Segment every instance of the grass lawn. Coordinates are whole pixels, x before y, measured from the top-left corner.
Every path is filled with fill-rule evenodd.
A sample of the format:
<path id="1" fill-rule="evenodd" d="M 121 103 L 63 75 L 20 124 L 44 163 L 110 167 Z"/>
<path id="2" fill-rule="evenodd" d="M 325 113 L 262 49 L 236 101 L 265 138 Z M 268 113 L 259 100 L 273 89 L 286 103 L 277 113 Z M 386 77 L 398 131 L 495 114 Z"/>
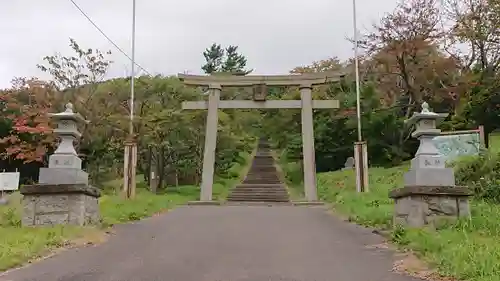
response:
<path id="1" fill-rule="evenodd" d="M 21 194 L 16 194 L 11 195 L 8 206 L 0 206 L 0 271 L 14 267 L 47 254 L 52 250 L 69 245 L 90 242 L 98 243 L 105 237 L 104 230 L 108 227 L 113 225 L 142 219 L 186 203 L 190 201 L 199 199 L 199 188 L 195 186 L 182 186 L 175 190 L 170 190 L 162 194 L 155 195 L 143 188 L 138 188 L 136 196 L 133 200 L 127 200 L 118 195 L 112 194 L 104 194 L 99 201 L 102 224 L 94 227 L 84 227 L 62 226 L 33 228 L 33 227 L 21 227 Z M 251 155 L 243 153 L 239 155 L 245 160 L 240 164 L 234 163 L 227 178 L 218 178 L 213 186 L 214 200 L 224 200 L 230 188 L 239 181 L 241 177 L 246 171 Z M 138 177 L 138 187 L 143 186 L 142 177 Z M 121 184 L 121 180 L 111 181 L 111 184 Z"/>

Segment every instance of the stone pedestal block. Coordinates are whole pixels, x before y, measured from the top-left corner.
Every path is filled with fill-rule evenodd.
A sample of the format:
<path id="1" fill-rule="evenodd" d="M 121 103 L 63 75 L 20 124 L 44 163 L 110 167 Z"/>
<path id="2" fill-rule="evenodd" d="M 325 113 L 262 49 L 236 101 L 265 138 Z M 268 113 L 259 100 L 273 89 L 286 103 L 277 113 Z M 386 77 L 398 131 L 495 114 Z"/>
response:
<path id="1" fill-rule="evenodd" d="M 23 209 L 22 226 L 41 226 L 65 224 L 76 225 L 80 226 L 99 223 L 100 219 L 98 200 L 100 196 L 100 191 L 93 187 L 83 184 L 56 184 L 54 185 L 40 184 L 21 187 L 20 191 L 24 196 L 22 201 Z"/>
<path id="2" fill-rule="evenodd" d="M 54 168 L 50 167 L 48 168 L 40 168 L 39 175 L 39 184 L 47 184 L 51 185 L 58 184 L 79 184 L 88 185 L 88 173 L 80 169 L 74 168 Z"/>
<path id="3" fill-rule="evenodd" d="M 82 161 L 77 155 L 65 154 L 54 154 L 49 157 L 49 167 L 52 168 L 66 168 L 81 169 L 82 165 Z"/>
<path id="4" fill-rule="evenodd" d="M 470 217 L 469 199 L 470 193 L 466 187 L 447 186 L 406 186 L 406 187 L 393 190 L 388 195 L 395 200 L 394 219 L 394 224 L 412 227 L 422 227 L 427 225 L 436 226 L 442 220 L 455 220 L 461 217 Z"/>
<path id="5" fill-rule="evenodd" d="M 425 168 L 421 169 L 409 170 L 404 176 L 404 184 L 408 186 L 455 186 L 455 178 L 453 169 L 449 168 L 440 168 L 438 169 Z"/>

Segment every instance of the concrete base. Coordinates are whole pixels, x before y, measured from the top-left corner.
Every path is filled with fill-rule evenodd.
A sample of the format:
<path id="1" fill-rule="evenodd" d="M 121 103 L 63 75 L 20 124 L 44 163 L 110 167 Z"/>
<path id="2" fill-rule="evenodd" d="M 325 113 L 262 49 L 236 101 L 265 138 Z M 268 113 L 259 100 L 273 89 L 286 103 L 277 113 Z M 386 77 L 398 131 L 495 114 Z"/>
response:
<path id="1" fill-rule="evenodd" d="M 66 225 L 67 224 L 80 226 L 99 223 L 100 219 L 98 200 L 100 193 L 98 189 L 86 185 L 72 184 L 50 185 L 39 184 L 22 187 L 20 191 L 23 195 L 22 206 L 23 204 L 22 225 L 26 226 Z"/>
<path id="2" fill-rule="evenodd" d="M 195 205 L 212 206 L 217 206 L 221 205 L 221 202 L 217 201 L 190 201 L 186 204 L 191 205 Z"/>
<path id="3" fill-rule="evenodd" d="M 227 201 L 222 204 L 224 206 L 265 206 L 269 207 L 282 206 L 292 206 L 292 203 L 290 202 L 267 202 L 249 201 Z"/>
<path id="4" fill-rule="evenodd" d="M 389 197 L 395 199 L 394 224 L 410 227 L 422 227 L 427 225 L 436 226 L 442 221 L 456 220 L 461 217 L 470 217 L 469 197 L 470 193 L 467 188 L 463 187 L 447 186 L 406 186 L 402 188 L 390 191 Z"/>
<path id="5" fill-rule="evenodd" d="M 291 203 L 295 206 L 320 206 L 324 205 L 324 203 L 319 201 L 310 201 L 312 202 L 306 201 L 295 201 Z"/>

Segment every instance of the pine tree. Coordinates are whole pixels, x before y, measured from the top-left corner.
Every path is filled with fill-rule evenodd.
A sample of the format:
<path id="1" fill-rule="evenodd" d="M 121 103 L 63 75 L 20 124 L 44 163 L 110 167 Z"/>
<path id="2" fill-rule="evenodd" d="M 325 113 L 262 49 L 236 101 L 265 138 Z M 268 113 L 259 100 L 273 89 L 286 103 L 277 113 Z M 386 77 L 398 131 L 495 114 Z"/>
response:
<path id="1" fill-rule="evenodd" d="M 206 74 L 223 73 L 229 73 L 235 75 L 244 75 L 248 74 L 253 70 L 246 70 L 247 58 L 243 55 L 238 53 L 238 46 L 229 45 L 226 49 L 222 48 L 220 44 L 214 43 L 202 53 L 205 58 L 206 62 L 202 67 L 202 69 Z"/>
<path id="2" fill-rule="evenodd" d="M 241 74 L 245 75 L 251 72 L 252 71 L 245 70 L 246 64 L 247 64 L 247 60 L 245 56 L 238 53 L 237 48 L 238 50 L 238 46 L 233 46 L 231 45 L 225 49 L 225 59 L 224 63 L 222 67 L 222 71 L 228 73 Z"/>
<path id="3" fill-rule="evenodd" d="M 222 68 L 224 56 L 224 49 L 220 46 L 222 45 L 214 43 L 202 53 L 205 58 L 206 62 L 206 64 L 202 66 L 202 70 L 207 74 L 211 74 L 216 72 L 220 72 Z"/>

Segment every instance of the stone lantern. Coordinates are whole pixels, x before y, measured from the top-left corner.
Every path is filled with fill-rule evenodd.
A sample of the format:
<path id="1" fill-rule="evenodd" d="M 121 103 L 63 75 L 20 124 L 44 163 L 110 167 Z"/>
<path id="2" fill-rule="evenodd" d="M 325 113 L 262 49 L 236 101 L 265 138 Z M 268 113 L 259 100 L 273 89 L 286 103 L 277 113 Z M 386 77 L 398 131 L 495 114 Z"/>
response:
<path id="1" fill-rule="evenodd" d="M 21 187 L 21 192 L 23 196 L 23 215 L 22 222 L 25 226 L 64 224 L 83 225 L 99 222 L 98 198 L 101 196 L 99 190 L 88 185 L 88 174 L 82 170 L 82 163 L 74 147 L 74 142 L 80 139 L 81 135 L 77 128 L 78 122 L 87 122 L 80 114 L 74 113 L 72 104 L 68 103 L 64 112 L 49 115 L 57 124 L 57 128 L 53 132 L 60 140 L 57 148 L 49 158 L 49 167 L 40 169 L 38 184 Z"/>
<path id="2" fill-rule="evenodd" d="M 428 103 L 424 102 L 420 113 L 414 113 L 412 117 L 404 123 L 416 126 L 412 136 L 420 140 L 420 145 L 411 163 L 411 168 L 404 176 L 404 187 L 393 190 L 388 195 L 395 200 L 394 223 L 411 227 L 421 227 L 429 224 L 433 225 L 437 221 L 441 219 L 455 219 L 459 217 L 470 217 L 469 203 L 468 198 L 470 194 L 467 187 L 456 187 L 453 168 L 446 168 L 445 158 L 441 156 L 431 140 L 442 132 L 435 127 L 449 115 L 430 112 Z"/>

